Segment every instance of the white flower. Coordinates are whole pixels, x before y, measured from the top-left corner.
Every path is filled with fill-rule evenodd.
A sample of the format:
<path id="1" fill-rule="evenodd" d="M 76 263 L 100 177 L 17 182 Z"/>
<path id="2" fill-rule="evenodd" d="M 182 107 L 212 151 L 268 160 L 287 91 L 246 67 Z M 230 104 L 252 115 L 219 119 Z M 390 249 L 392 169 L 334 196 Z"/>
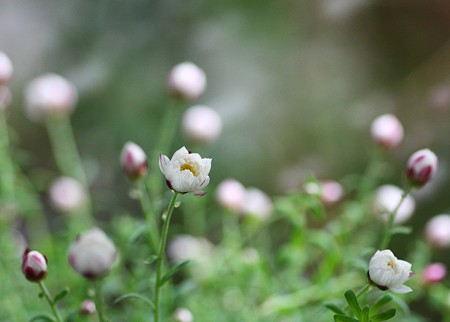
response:
<path id="1" fill-rule="evenodd" d="M 438 158 L 433 152 L 428 149 L 422 149 L 412 154 L 407 163 L 406 170 L 406 175 L 413 185 L 420 187 L 424 185 L 433 178 L 437 171 L 438 167 Z"/>
<path id="2" fill-rule="evenodd" d="M 374 200 L 374 208 L 376 215 L 380 217 L 383 221 L 387 222 L 390 214 L 396 207 L 400 201 L 403 193 L 403 190 L 396 186 L 392 185 L 383 185 L 376 190 Z M 402 223 L 406 221 L 410 218 L 413 213 L 415 209 L 415 202 L 413 198 L 408 194 L 398 209 L 396 214 L 394 218 L 394 224 L 398 224 Z"/>
<path id="3" fill-rule="evenodd" d="M 74 211 L 78 209 L 85 203 L 86 199 L 86 195 L 83 186 L 76 180 L 72 178 L 68 177 L 61 177 L 52 182 L 50 189 L 49 194 L 50 201 L 55 208 L 59 211 L 66 212 L 70 212 Z"/>
<path id="4" fill-rule="evenodd" d="M 395 293 L 399 293 L 400 294 L 410 292 L 413 290 L 409 287 L 402 284 L 412 277 L 411 264 L 402 260 L 398 260 L 390 250 L 378 250 L 371 259 L 369 263 L 369 280 L 382 290 L 386 290 L 388 289 Z"/>
<path id="5" fill-rule="evenodd" d="M 399 120 L 394 115 L 390 114 L 385 114 L 376 118 L 373 122 L 371 126 L 371 136 L 375 143 L 386 149 L 393 149 L 397 147 L 401 142 L 404 134 L 403 127 Z"/>
<path id="6" fill-rule="evenodd" d="M 176 65 L 170 72 L 168 78 L 168 86 L 173 95 L 180 97 L 187 100 L 194 100 L 201 96 L 205 89 L 207 84 L 205 73 L 196 65 L 190 62 L 186 62 Z"/>
<path id="7" fill-rule="evenodd" d="M 180 193 L 192 193 L 196 195 L 201 196 L 205 194 L 203 190 L 208 184 L 210 180 L 208 175 L 210 171 L 212 159 L 206 158 L 202 158 L 198 153 L 191 153 L 184 147 L 183 147 L 177 151 L 176 151 L 171 159 L 164 155 L 160 156 L 159 164 L 160 168 L 166 179 L 169 188 Z"/>
<path id="8" fill-rule="evenodd" d="M 100 228 L 93 228 L 78 236 L 69 249 L 69 262 L 74 270 L 86 278 L 93 279 L 101 277 L 108 273 L 110 269 L 115 262 L 117 257 L 117 252 L 113 243 Z"/>
<path id="9" fill-rule="evenodd" d="M 222 121 L 220 115 L 214 110 L 209 107 L 201 105 L 195 105 L 186 110 L 183 116 L 182 123 L 182 129 L 187 138 L 198 143 L 210 143 L 216 140 L 220 135 L 222 128 Z"/>

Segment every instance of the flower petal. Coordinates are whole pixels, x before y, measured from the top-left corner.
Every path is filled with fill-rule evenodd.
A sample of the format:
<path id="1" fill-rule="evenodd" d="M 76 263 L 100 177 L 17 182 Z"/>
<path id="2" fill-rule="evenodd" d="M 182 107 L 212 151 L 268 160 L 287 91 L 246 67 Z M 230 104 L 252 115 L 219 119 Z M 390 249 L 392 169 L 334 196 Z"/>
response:
<path id="1" fill-rule="evenodd" d="M 172 157 L 172 161 L 182 158 L 183 158 L 188 155 L 189 155 L 189 151 L 183 146 L 183 147 L 176 151 Z"/>
<path id="2" fill-rule="evenodd" d="M 393 292 L 395 293 L 402 294 L 407 293 L 412 291 L 413 290 L 409 287 L 402 284 L 398 284 L 396 285 L 392 285 L 388 288 Z"/>

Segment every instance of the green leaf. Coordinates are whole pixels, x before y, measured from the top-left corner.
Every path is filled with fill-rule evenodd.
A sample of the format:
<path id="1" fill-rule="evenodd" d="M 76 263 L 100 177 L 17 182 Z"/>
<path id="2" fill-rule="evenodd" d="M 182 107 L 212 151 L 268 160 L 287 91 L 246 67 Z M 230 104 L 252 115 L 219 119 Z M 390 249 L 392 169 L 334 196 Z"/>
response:
<path id="1" fill-rule="evenodd" d="M 132 298 L 140 299 L 141 300 L 148 304 L 152 309 L 154 308 L 154 304 L 151 300 L 144 296 L 138 293 L 128 293 L 118 297 L 114 302 L 114 304 L 116 304 L 124 300 Z"/>
<path id="2" fill-rule="evenodd" d="M 143 225 L 141 226 L 135 230 L 133 234 L 129 237 L 129 241 L 132 245 L 134 243 L 142 236 L 147 232 L 147 225 Z"/>
<path id="3" fill-rule="evenodd" d="M 388 294 L 386 294 L 383 296 L 373 305 L 371 311 L 374 313 L 371 315 L 374 315 L 385 305 L 392 301 L 392 296 Z"/>
<path id="4" fill-rule="evenodd" d="M 369 322 L 369 314 L 370 310 L 368 306 L 366 306 L 362 309 L 361 313 L 360 320 L 362 322 Z"/>
<path id="5" fill-rule="evenodd" d="M 156 255 L 151 255 L 148 259 L 144 261 L 145 264 L 149 265 L 153 264 L 156 260 L 157 261 L 159 257 Z"/>
<path id="6" fill-rule="evenodd" d="M 412 233 L 412 227 L 406 226 L 395 226 L 392 228 L 391 235 L 400 234 L 402 234 L 407 235 Z"/>
<path id="7" fill-rule="evenodd" d="M 69 292 L 69 288 L 66 288 L 63 290 L 55 296 L 53 301 L 55 304 L 63 299 Z"/>
<path id="8" fill-rule="evenodd" d="M 28 320 L 28 322 L 40 321 L 44 321 L 57 322 L 54 319 L 54 318 L 47 314 L 37 314 Z"/>
<path id="9" fill-rule="evenodd" d="M 352 310 L 358 319 L 361 315 L 361 309 L 358 303 L 357 297 L 356 297 L 355 293 L 351 290 L 347 290 L 344 294 L 345 297 L 349 306 Z"/>
<path id="10" fill-rule="evenodd" d="M 381 321 L 385 321 L 390 319 L 396 315 L 396 309 L 393 309 L 393 308 L 386 311 L 375 315 L 371 317 L 371 321 L 376 322 Z"/>
<path id="11" fill-rule="evenodd" d="M 358 320 L 352 317 L 344 315 L 334 315 L 334 321 L 337 322 L 358 322 Z"/>
<path id="12" fill-rule="evenodd" d="M 189 260 L 185 260 L 187 261 L 183 261 L 177 264 L 173 267 L 165 274 L 161 280 L 160 286 L 162 286 L 166 283 L 179 271 L 191 261 Z"/>
<path id="13" fill-rule="evenodd" d="M 345 315 L 345 312 L 335 304 L 331 303 L 324 303 L 324 306 L 335 313 L 342 315 Z"/>

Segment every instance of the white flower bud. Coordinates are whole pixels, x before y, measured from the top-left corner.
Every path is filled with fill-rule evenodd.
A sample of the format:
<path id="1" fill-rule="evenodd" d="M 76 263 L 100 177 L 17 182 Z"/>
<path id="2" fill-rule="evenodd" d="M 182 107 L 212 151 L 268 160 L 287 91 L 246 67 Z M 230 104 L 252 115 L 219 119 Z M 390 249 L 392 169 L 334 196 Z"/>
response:
<path id="1" fill-rule="evenodd" d="M 162 172 L 170 189 L 180 193 L 193 193 L 194 195 L 201 196 L 205 194 L 203 190 L 208 184 L 210 180 L 209 174 L 211 167 L 211 163 L 212 159 L 206 158 L 202 158 L 198 153 L 191 153 L 184 147 L 183 147 L 176 151 L 171 159 L 164 155 L 160 155 L 159 165 Z"/>
<path id="2" fill-rule="evenodd" d="M 76 180 L 72 178 L 68 177 L 60 177 L 52 182 L 49 193 L 50 202 L 56 210 L 67 213 L 69 213 L 79 209 L 82 207 L 86 200 L 86 195 L 83 186 Z"/>
<path id="3" fill-rule="evenodd" d="M 31 251 L 30 249 L 26 249 L 23 255 L 22 267 L 21 268 L 23 273 L 27 280 L 34 282 L 39 282 L 46 278 L 47 272 L 47 264 L 48 262 L 46 257 L 37 251 Z"/>
<path id="4" fill-rule="evenodd" d="M 369 278 L 372 283 L 382 290 L 386 290 L 388 289 L 395 293 L 399 293 L 400 294 L 410 292 L 413 290 L 409 287 L 402 284 L 412 277 L 411 264 L 402 260 L 398 260 L 390 250 L 378 250 L 371 259 L 369 263 Z"/>
<path id="5" fill-rule="evenodd" d="M 117 257 L 117 252 L 113 243 L 100 228 L 93 228 L 80 235 L 76 239 L 71 245 L 69 251 L 69 262 L 73 269 L 84 277 L 90 279 L 94 279 L 102 277 L 107 274 L 115 262 Z"/>
<path id="6" fill-rule="evenodd" d="M 245 201 L 246 195 L 246 190 L 244 186 L 238 181 L 233 179 L 226 179 L 220 183 L 217 187 L 216 192 L 216 199 L 219 204 L 224 207 L 232 210 L 238 212 L 242 208 Z"/>
<path id="7" fill-rule="evenodd" d="M 25 98 L 28 117 L 33 120 L 39 120 L 49 115 L 69 114 L 73 110 L 77 100 L 77 91 L 74 85 L 66 79 L 58 75 L 49 73 L 36 78 L 29 83 L 25 91 Z"/>
<path id="8" fill-rule="evenodd" d="M 0 85 L 8 83 L 12 76 L 13 72 L 13 65 L 10 59 L 4 52 L 0 52 Z"/>
<path id="9" fill-rule="evenodd" d="M 170 91 L 174 96 L 179 97 L 186 100 L 194 100 L 202 95 L 206 87 L 206 77 L 204 72 L 199 67 L 192 63 L 188 62 L 184 62 L 177 65 L 170 71 L 168 78 L 168 86 Z"/>
<path id="10" fill-rule="evenodd" d="M 441 214 L 436 216 L 435 216 L 428 221 L 425 228 L 425 234 L 427 239 L 430 244 L 436 247 L 440 247 L 442 248 L 450 246 L 450 214 Z"/>
<path id="11" fill-rule="evenodd" d="M 205 144 L 215 141 L 220 135 L 222 128 L 222 122 L 219 114 L 214 110 L 206 106 L 200 105 L 190 107 L 185 112 L 182 119 L 182 129 L 187 138 L 197 143 Z"/>
<path id="12" fill-rule="evenodd" d="M 380 146 L 386 149 L 390 150 L 396 148 L 401 142 L 403 138 L 404 132 L 403 127 L 399 120 L 394 115 L 390 114 L 385 114 L 376 118 L 373 122 L 371 126 L 371 130 L 372 140 Z"/>
<path id="13" fill-rule="evenodd" d="M 428 149 L 423 149 L 414 153 L 409 159 L 407 163 L 406 170 L 406 176 L 414 186 L 419 187 L 424 185 L 433 178 L 437 171 L 438 165 L 438 161 L 437 157 L 433 152 Z"/>
<path id="14" fill-rule="evenodd" d="M 244 215 L 250 216 L 261 219 L 261 220 L 265 220 L 269 218 L 272 212 L 273 208 L 272 202 L 268 196 L 262 191 L 256 188 L 248 188 L 245 197 L 245 201 L 241 210 Z"/>
<path id="15" fill-rule="evenodd" d="M 396 208 L 402 197 L 403 190 L 396 186 L 392 185 L 383 185 L 376 190 L 373 205 L 374 210 L 377 216 L 384 221 L 387 222 L 390 214 Z M 394 224 L 400 224 L 406 222 L 412 215 L 415 209 L 415 201 L 411 195 L 407 195 L 398 209 L 396 214 L 394 218 Z"/>
<path id="16" fill-rule="evenodd" d="M 80 314 L 85 315 L 90 315 L 96 313 L 96 307 L 95 303 L 91 300 L 89 299 L 87 299 L 83 301 L 80 306 Z"/>
<path id="17" fill-rule="evenodd" d="M 318 182 L 309 182 L 305 183 L 304 188 L 307 193 L 312 195 L 316 195 L 320 197 L 320 198 L 324 204 L 333 204 L 339 202 L 342 198 L 344 194 L 344 190 L 341 184 L 335 181 L 329 180 L 325 180 Z"/>
<path id="18" fill-rule="evenodd" d="M 174 318 L 176 322 L 193 322 L 194 320 L 193 314 L 187 309 L 185 308 L 177 308 L 174 314 Z"/>
<path id="19" fill-rule="evenodd" d="M 148 170 L 147 156 L 141 147 L 134 143 L 130 142 L 127 142 L 124 147 L 121 154 L 121 164 L 124 172 L 131 180 L 135 180 L 140 178 L 146 175 Z"/>
<path id="20" fill-rule="evenodd" d="M 204 238 L 187 235 L 180 235 L 174 237 L 170 242 L 168 248 L 168 255 L 170 259 L 174 262 L 179 262 L 187 260 L 192 260 L 201 263 L 207 262 L 210 260 L 213 249 L 213 245 L 206 239 Z"/>

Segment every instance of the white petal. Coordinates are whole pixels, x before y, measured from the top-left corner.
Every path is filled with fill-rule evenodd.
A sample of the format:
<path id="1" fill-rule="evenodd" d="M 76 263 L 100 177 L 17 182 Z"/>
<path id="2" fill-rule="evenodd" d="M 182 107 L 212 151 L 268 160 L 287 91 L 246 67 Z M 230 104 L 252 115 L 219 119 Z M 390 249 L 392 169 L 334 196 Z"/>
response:
<path id="1" fill-rule="evenodd" d="M 170 164 L 170 161 L 168 157 L 162 154 L 161 153 L 159 160 L 159 165 L 160 169 L 165 176 L 166 173 L 167 165 Z"/>
<path id="2" fill-rule="evenodd" d="M 389 287 L 390 290 L 395 293 L 401 294 L 411 292 L 412 290 L 411 288 L 402 284 L 396 284 L 398 285 L 393 285 Z"/>
<path id="3" fill-rule="evenodd" d="M 203 172 L 205 175 L 209 174 L 209 173 L 211 169 L 211 165 L 212 159 L 208 158 L 203 158 L 205 159 L 202 159 Z"/>
<path id="4" fill-rule="evenodd" d="M 172 157 L 172 161 L 182 158 L 187 157 L 185 156 L 189 155 L 189 151 L 183 146 L 183 147 L 176 151 Z"/>

